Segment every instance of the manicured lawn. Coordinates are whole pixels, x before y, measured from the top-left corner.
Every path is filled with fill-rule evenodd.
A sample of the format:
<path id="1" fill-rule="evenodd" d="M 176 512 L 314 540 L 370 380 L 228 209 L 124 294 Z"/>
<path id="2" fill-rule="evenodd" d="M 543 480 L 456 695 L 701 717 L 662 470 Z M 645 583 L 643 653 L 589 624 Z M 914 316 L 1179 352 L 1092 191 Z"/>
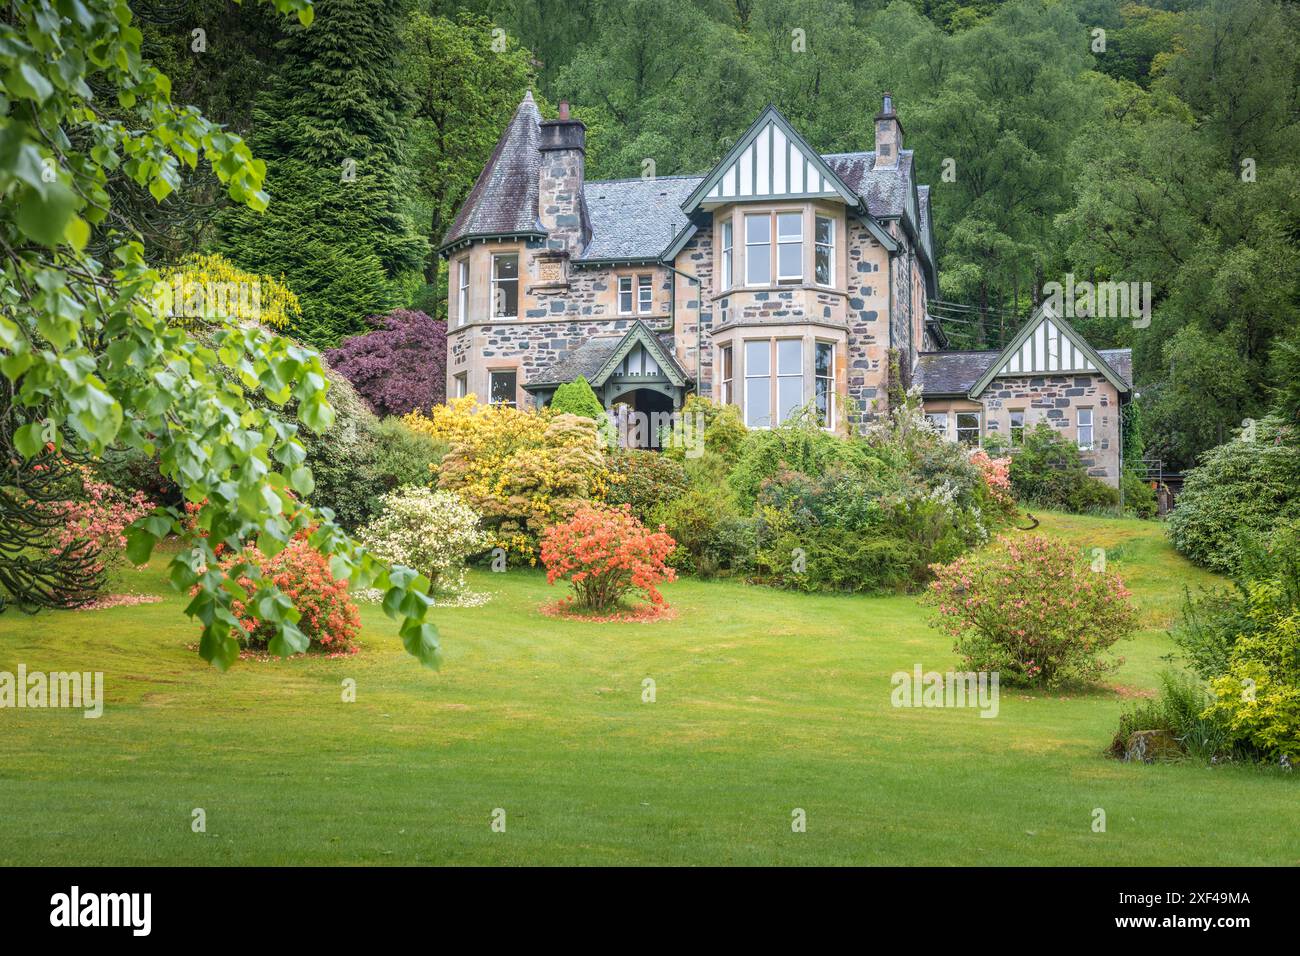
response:
<path id="1" fill-rule="evenodd" d="M 652 624 L 578 624 L 541 617 L 535 608 L 558 594 L 538 572 L 477 573 L 473 585 L 496 594 L 485 608 L 437 610 L 447 658 L 442 672 L 426 671 L 406 655 L 380 611 L 367 607 L 363 653 L 351 659 L 243 662 L 223 676 L 198 660 L 179 596 L 166 592 L 158 558 L 150 569 L 127 577 L 129 587 L 169 594 L 163 604 L 0 618 L 0 670 L 103 670 L 108 700 L 103 718 L 88 721 L 77 711 L 0 709 L 0 864 L 470 864 L 1300 864 L 1300 775 L 1247 767 L 1131 766 L 1101 756 L 1125 699 L 1113 690 L 1051 696 L 1005 691 L 997 719 L 980 719 L 976 710 L 894 709 L 889 676 L 899 669 L 949 670 L 957 661 L 915 598 L 808 597 L 722 582 L 681 581 L 665 590 L 679 616 Z M 1182 587 L 1213 581 L 1175 556 L 1155 524 L 1046 515 L 1043 527 L 1086 548 L 1103 547 L 1138 595 L 1147 629 L 1123 650 L 1128 660 L 1114 682 L 1127 689 L 1152 688 L 1173 646 L 1163 629 L 1177 609 Z M 807 812 L 807 833 L 791 833 L 792 808 Z M 206 810 L 207 833 L 191 832 L 191 810 Z M 341 681 L 355 678 L 357 702 L 341 702 Z M 1107 833 L 1092 833 L 1093 809 L 1106 811 Z M 506 833 L 490 829 L 494 808 L 506 810 Z M 655 680 L 657 701 L 642 703 L 642 681 Z"/>

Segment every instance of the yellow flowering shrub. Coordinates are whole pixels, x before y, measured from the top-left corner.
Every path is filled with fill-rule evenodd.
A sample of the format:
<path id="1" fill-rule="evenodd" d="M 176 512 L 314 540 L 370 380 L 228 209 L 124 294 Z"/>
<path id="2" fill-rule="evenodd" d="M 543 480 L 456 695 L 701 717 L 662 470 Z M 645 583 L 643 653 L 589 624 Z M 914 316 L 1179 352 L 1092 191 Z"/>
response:
<path id="1" fill-rule="evenodd" d="M 521 410 L 502 405 L 479 405 L 472 395 L 434 407 L 428 416 L 416 411 L 404 417 L 403 422 L 413 430 L 449 444 L 451 449 L 437 468 L 437 487 L 457 492 L 483 516 L 483 525 L 492 537 L 492 544 L 536 562 L 538 542 L 545 527 L 570 517 L 582 502 L 605 499 L 612 478 L 598 439 L 596 422 L 575 415 Z"/>
<path id="2" fill-rule="evenodd" d="M 303 318 L 298 296 L 281 279 L 244 271 L 218 254 L 193 254 L 183 258 L 176 266 L 162 272 L 162 280 L 154 291 L 154 307 L 158 314 L 167 316 L 174 322 L 188 324 L 219 318 L 258 322 L 271 328 L 282 329 Z"/>

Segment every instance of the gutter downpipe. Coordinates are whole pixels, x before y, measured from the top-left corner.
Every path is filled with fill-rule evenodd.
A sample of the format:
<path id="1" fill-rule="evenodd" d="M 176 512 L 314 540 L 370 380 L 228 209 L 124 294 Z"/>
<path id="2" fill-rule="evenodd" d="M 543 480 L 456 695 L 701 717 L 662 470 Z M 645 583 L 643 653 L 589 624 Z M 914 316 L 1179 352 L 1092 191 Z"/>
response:
<path id="1" fill-rule="evenodd" d="M 673 322 L 672 330 L 675 337 L 675 288 L 676 276 L 681 276 L 690 282 L 694 282 L 699 288 L 696 301 L 697 314 L 695 364 L 694 370 L 696 394 L 700 395 L 702 332 L 701 324 L 702 316 L 702 281 L 696 276 L 678 269 L 666 261 L 661 260 L 661 264 L 674 275 L 673 288 L 673 294 L 670 301 L 670 305 Z"/>

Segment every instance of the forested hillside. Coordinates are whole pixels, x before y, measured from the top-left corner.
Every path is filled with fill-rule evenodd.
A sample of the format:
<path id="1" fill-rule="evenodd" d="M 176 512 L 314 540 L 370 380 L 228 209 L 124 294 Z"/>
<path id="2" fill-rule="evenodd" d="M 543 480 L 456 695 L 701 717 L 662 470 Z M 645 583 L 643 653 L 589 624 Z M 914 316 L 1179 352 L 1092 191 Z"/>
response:
<path id="1" fill-rule="evenodd" d="M 174 96 L 246 136 L 267 167 L 268 214 L 222 209 L 214 176 L 200 177 L 150 212 L 149 257 L 162 265 L 190 251 L 215 249 L 246 269 L 285 276 L 305 307 L 299 335 L 321 348 L 365 327 L 365 315 L 400 306 L 444 314 L 445 280 L 435 251 L 439 239 L 522 93 L 531 86 L 546 113 L 562 97 L 588 125 L 588 177 L 602 178 L 708 170 L 768 101 L 776 104 L 814 145 L 826 152 L 869 148 L 881 91 L 892 90 L 923 182 L 931 184 L 943 303 L 935 305 L 955 344 L 991 347 L 1010 334 L 1054 280 L 1150 282 L 1153 306 L 1150 323 L 1081 316 L 1073 322 L 1098 347 L 1133 346 L 1145 451 L 1179 468 L 1276 403 L 1275 388 L 1289 384 L 1284 357 L 1300 350 L 1300 83 L 1300 14 L 1294 4 L 1263 0 L 1135 4 L 1108 0 L 1017 0 L 1007 3 L 846 0 L 404 0 L 320 0 L 311 29 L 231 0 L 141 0 L 146 53 L 173 80 Z"/>

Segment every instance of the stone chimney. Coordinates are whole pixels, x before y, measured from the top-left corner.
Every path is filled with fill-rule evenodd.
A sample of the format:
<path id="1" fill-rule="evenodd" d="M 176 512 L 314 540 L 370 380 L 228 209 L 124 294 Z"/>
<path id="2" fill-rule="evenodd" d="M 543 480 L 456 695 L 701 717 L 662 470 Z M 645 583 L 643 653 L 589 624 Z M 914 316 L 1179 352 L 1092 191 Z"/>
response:
<path id="1" fill-rule="evenodd" d="M 884 92 L 881 111 L 875 116 L 875 149 L 876 155 L 875 168 L 892 168 L 897 167 L 900 153 L 903 147 L 903 129 L 894 110 L 893 100 L 891 92 Z"/>
<path id="2" fill-rule="evenodd" d="M 580 253 L 589 237 L 589 231 L 584 221 L 582 197 L 585 160 L 585 126 L 581 121 L 570 117 L 568 102 L 562 100 L 559 105 L 558 119 L 541 121 L 539 149 L 540 155 L 538 206 L 539 218 L 549 234 L 548 248 L 575 256 Z"/>

